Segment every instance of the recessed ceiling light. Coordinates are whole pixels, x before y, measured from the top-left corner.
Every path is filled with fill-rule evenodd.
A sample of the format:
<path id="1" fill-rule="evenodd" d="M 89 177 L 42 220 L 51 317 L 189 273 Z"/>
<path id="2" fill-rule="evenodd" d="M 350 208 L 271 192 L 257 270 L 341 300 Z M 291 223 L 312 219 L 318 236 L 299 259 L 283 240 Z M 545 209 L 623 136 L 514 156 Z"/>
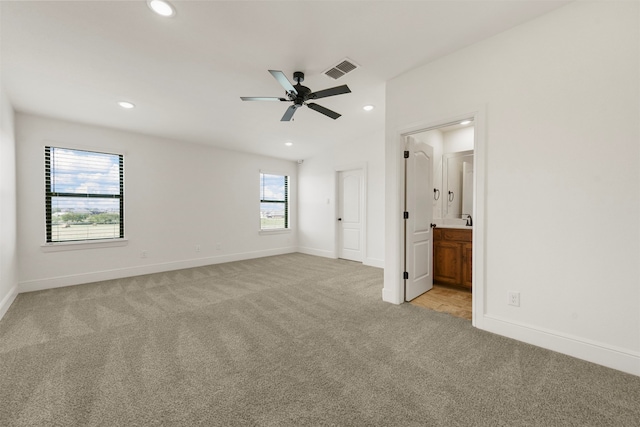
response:
<path id="1" fill-rule="evenodd" d="M 121 101 L 117 104 L 123 108 L 127 109 L 131 109 L 135 107 L 136 106 L 132 103 L 127 101 Z"/>
<path id="2" fill-rule="evenodd" d="M 362 108 L 366 111 L 370 111 L 374 109 L 374 106 L 372 105 L 366 105 Z"/>
<path id="3" fill-rule="evenodd" d="M 148 0 L 147 3 L 150 8 L 156 13 L 162 16 L 166 17 L 170 17 L 175 15 L 175 10 L 171 4 L 163 0 Z"/>
<path id="4" fill-rule="evenodd" d="M 465 120 L 461 122 L 460 121 L 460 125 L 466 125 L 472 122 L 470 121 L 472 120 Z"/>
<path id="5" fill-rule="evenodd" d="M 291 146 L 294 144 L 291 142 L 285 142 L 285 145 L 287 146 Z"/>

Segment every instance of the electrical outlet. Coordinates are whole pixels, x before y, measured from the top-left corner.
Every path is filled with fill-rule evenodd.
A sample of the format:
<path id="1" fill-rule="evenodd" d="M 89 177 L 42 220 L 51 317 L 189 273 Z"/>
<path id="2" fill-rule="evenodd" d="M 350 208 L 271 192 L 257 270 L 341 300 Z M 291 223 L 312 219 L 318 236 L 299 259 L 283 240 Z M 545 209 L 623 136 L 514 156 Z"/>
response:
<path id="1" fill-rule="evenodd" d="M 520 306 L 520 293 L 518 292 L 512 291 L 508 291 L 508 305 L 510 305 L 518 307 Z"/>
<path id="2" fill-rule="evenodd" d="M 198 252 L 202 251 L 201 250 L 201 246 L 200 245 L 196 245 L 195 247 L 195 251 Z"/>
<path id="3" fill-rule="evenodd" d="M 147 258 L 148 253 L 147 250 L 142 250 L 141 253 L 141 258 Z"/>
<path id="4" fill-rule="evenodd" d="M 221 245 L 222 244 L 218 243 L 216 245 L 216 250 L 221 250 Z"/>

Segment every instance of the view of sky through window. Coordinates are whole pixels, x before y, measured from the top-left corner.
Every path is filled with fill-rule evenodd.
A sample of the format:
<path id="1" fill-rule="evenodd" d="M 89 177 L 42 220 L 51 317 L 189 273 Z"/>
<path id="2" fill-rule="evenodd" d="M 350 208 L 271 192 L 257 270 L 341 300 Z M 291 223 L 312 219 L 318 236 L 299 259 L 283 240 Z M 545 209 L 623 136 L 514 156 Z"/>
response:
<path id="1" fill-rule="evenodd" d="M 116 195 L 120 193 L 119 161 L 119 156 L 117 155 L 65 149 L 52 147 L 51 158 L 51 191 L 59 193 L 94 194 L 111 194 Z"/>
<path id="2" fill-rule="evenodd" d="M 274 200 L 283 201 L 285 197 L 285 176 L 277 175 L 261 174 L 261 179 L 260 196 L 261 200 Z"/>

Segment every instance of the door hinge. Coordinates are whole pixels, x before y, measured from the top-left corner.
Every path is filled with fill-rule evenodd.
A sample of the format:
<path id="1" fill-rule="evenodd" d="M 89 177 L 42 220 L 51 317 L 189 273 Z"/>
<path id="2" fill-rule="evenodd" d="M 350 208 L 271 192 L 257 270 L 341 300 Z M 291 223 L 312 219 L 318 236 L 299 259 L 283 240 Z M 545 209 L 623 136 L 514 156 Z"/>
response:
<path id="1" fill-rule="evenodd" d="M 409 217 L 409 212 L 405 211 L 403 214 L 404 219 L 408 219 Z"/>
<path id="2" fill-rule="evenodd" d="M 404 151 L 404 157 L 405 159 L 409 158 L 409 151 Z"/>
<path id="3" fill-rule="evenodd" d="M 408 272 L 403 272 L 403 278 L 404 280 L 408 280 L 409 279 L 409 275 Z"/>

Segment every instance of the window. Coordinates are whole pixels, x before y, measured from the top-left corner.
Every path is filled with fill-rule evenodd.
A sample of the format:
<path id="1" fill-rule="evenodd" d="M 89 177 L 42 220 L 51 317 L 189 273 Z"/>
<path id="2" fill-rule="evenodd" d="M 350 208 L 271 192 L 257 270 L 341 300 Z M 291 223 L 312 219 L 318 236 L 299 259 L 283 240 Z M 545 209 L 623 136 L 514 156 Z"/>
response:
<path id="1" fill-rule="evenodd" d="M 52 147 L 46 146 L 45 151 L 45 185 L 46 243 L 124 238 L 123 161 L 122 155 Z"/>
<path id="2" fill-rule="evenodd" d="M 289 176 L 275 175 L 260 173 L 260 210 L 261 230 L 276 230 L 289 228 L 289 199 L 288 194 Z"/>

